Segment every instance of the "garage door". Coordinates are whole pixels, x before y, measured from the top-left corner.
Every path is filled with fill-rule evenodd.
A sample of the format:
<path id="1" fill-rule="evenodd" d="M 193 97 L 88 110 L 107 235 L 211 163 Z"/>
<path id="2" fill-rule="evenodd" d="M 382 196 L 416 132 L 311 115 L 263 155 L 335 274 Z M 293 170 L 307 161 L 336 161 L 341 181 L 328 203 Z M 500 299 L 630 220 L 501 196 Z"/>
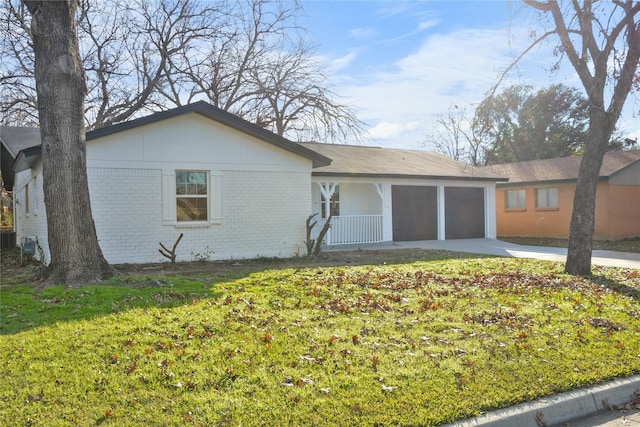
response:
<path id="1" fill-rule="evenodd" d="M 481 238 L 485 237 L 484 188 L 479 188 L 445 187 L 445 239 Z"/>
<path id="2" fill-rule="evenodd" d="M 394 241 L 437 240 L 437 187 L 410 186 L 392 186 L 393 233 Z"/>

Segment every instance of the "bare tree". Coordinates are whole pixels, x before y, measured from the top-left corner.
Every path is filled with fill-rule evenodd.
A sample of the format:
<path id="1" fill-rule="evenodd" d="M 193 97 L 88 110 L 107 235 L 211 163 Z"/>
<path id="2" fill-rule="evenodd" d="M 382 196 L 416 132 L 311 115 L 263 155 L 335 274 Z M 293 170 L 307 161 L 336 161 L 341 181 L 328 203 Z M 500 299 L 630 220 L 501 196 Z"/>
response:
<path id="1" fill-rule="evenodd" d="M 532 46 L 552 37 L 557 37 L 559 41 L 556 51 L 561 58 L 567 58 L 577 73 L 588 98 L 589 127 L 575 192 L 570 232 L 568 253 L 565 272 L 576 275 L 590 275 L 595 213 L 595 198 L 599 173 L 609 141 L 630 91 L 639 66 L 640 56 L 640 1 L 630 0 L 615 0 L 604 2 L 589 0 L 574 0 L 570 2 L 523 0 L 526 4 L 548 18 L 549 28 L 533 42 Z"/>
<path id="2" fill-rule="evenodd" d="M 158 110 L 173 106 L 162 91 L 183 77 L 175 72 L 177 61 L 213 35 L 220 21 L 224 22 L 226 13 L 218 8 L 223 2 L 212 3 L 189 0 L 133 0 L 126 3 L 116 0 L 103 0 L 99 2 L 80 0 L 76 16 L 78 29 L 80 51 L 87 78 L 86 124 L 91 129 L 123 121 L 143 111 Z M 0 107 L 4 114 L 4 122 L 27 125 L 37 123 L 35 112 L 35 89 L 33 71 L 33 53 L 28 31 L 30 17 L 25 13 L 23 5 L 15 0 L 7 0 L 2 9 L 2 34 L 6 42 L 2 44 L 2 56 L 7 59 L 0 67 L 0 77 L 9 90 L 0 100 Z"/>
<path id="3" fill-rule="evenodd" d="M 33 45 L 30 35 L 30 16 L 27 8 L 23 3 L 13 4 L 7 1 L 0 10 L 1 27 L 0 56 L 2 60 L 0 67 L 0 110 L 2 114 L 2 124 L 37 125 L 38 121 L 36 94 L 34 79 Z"/>
<path id="4" fill-rule="evenodd" d="M 257 83 L 258 89 L 256 100 L 259 106 L 255 111 L 254 121 L 280 135 L 299 141 L 342 141 L 351 138 L 358 139 L 364 131 L 364 126 L 347 105 L 335 102 L 337 96 L 329 87 L 328 78 L 323 70 L 322 64 L 313 59 L 309 47 L 302 43 L 289 52 L 281 52 L 268 62 L 251 70 L 251 79 Z"/>
<path id="5" fill-rule="evenodd" d="M 449 108 L 446 116 L 442 116 L 436 119 L 435 133 L 427 135 L 423 145 L 432 149 L 446 156 L 462 162 L 477 166 L 484 164 L 485 142 L 482 133 L 483 130 L 474 123 L 474 118 L 469 118 L 466 108 L 453 104 Z"/>
<path id="6" fill-rule="evenodd" d="M 424 145 L 454 159 L 475 165 L 512 162 L 568 156 L 582 153 L 587 135 L 589 122 L 588 101 L 579 89 L 560 84 L 554 84 L 546 88 L 536 90 L 531 85 L 514 85 L 506 88 L 499 94 L 493 94 L 484 100 L 476 107 L 473 117 L 470 119 L 465 109 L 453 104 L 449 109 L 448 114 L 437 119 L 434 133 L 427 136 Z M 617 151 L 634 148 L 635 141 L 625 137 L 620 131 L 615 131 L 610 140 L 606 151 Z"/>
<path id="7" fill-rule="evenodd" d="M 169 106 L 180 105 L 180 94 L 175 92 L 184 78 L 181 72 L 181 60 L 195 53 L 201 44 L 216 36 L 218 27 L 226 22 L 227 11 L 223 2 L 199 2 L 192 0 L 134 0 L 124 4 L 118 0 L 108 0 L 107 5 L 97 9 L 94 4 L 87 4 L 83 11 L 87 18 L 81 20 L 84 35 L 89 39 L 85 63 L 92 76 L 91 82 L 96 90 L 88 92 L 95 97 L 90 97 L 88 113 L 92 120 L 92 127 L 96 128 L 124 121 L 143 110 L 161 110 Z M 168 97 L 169 92 L 175 97 Z M 100 25 L 95 27 L 97 21 Z"/>
<path id="8" fill-rule="evenodd" d="M 75 22 L 76 2 L 72 1 L 45 2 L 39 1 L 24 1 L 32 17 L 30 27 L 25 29 L 30 32 L 34 57 L 34 73 L 36 84 L 38 115 L 41 131 L 45 205 L 47 209 L 47 224 L 51 261 L 48 268 L 48 284 L 65 283 L 68 287 L 98 282 L 111 274 L 111 269 L 104 258 L 98 242 L 90 205 L 86 166 L 84 112 L 84 100 L 86 92 L 85 76 L 80 56 Z"/>
<path id="9" fill-rule="evenodd" d="M 77 19 L 80 50 L 87 77 L 86 124 L 91 129 L 124 121 L 142 112 L 160 110 L 204 99 L 216 106 L 292 139 L 343 140 L 360 137 L 364 126 L 348 105 L 338 102 L 321 64 L 314 59 L 313 50 L 303 42 L 303 32 L 295 23 L 300 10 L 298 3 L 279 0 L 208 1 L 204 0 L 103 0 L 99 1 L 79 0 Z M 2 57 L 9 59 L 0 64 L 0 81 L 9 88 L 0 98 L 0 109 L 4 114 L 3 122 L 15 124 L 37 124 L 31 44 L 28 35 L 29 18 L 18 0 L 6 0 L 2 11 Z"/>
<path id="10" fill-rule="evenodd" d="M 338 97 L 332 90 L 322 63 L 315 59 L 313 49 L 300 38 L 293 37 L 300 31 L 294 21 L 299 9 L 293 4 L 255 0 L 247 3 L 238 2 L 230 14 L 232 26 L 220 28 L 219 37 L 214 38 L 194 56 L 192 52 L 181 60 L 184 68 L 177 73 L 186 76 L 168 97 L 176 104 L 181 103 L 178 94 L 189 93 L 188 100 L 204 97 L 214 105 L 267 128 L 277 134 L 294 140 L 343 141 L 351 138 L 358 139 L 364 131 L 364 125 L 356 116 L 352 108 L 337 101 Z"/>

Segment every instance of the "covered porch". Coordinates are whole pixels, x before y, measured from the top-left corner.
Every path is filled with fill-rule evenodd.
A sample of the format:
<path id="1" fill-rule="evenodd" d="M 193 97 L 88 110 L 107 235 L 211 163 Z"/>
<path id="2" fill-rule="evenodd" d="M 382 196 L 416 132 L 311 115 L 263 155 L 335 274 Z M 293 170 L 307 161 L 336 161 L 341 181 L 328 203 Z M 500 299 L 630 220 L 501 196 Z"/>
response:
<path id="1" fill-rule="evenodd" d="M 469 238 L 495 238 L 495 227 L 491 227 L 492 221 L 486 221 L 496 215 L 491 210 L 494 205 L 495 192 L 491 185 L 445 180 L 404 180 L 390 179 L 382 181 L 351 177 L 342 177 L 331 180 L 314 177 L 312 181 L 313 213 L 317 214 L 318 225 L 314 231 L 314 238 L 329 216 L 331 224 L 323 243 L 327 246 L 365 244 L 399 241 L 438 240 Z"/>
<path id="2" fill-rule="evenodd" d="M 383 183 L 331 181 L 314 181 L 312 185 L 313 213 L 318 214 L 318 230 L 330 216 L 331 226 L 325 237 L 324 245 L 336 245 L 385 242 L 393 239 L 390 234 L 385 235 L 384 218 L 384 188 Z"/>
<path id="3" fill-rule="evenodd" d="M 452 239 L 495 238 L 495 186 L 497 181 L 506 181 L 506 179 L 472 166 L 467 165 L 439 154 L 425 151 L 336 144 L 310 143 L 299 143 L 333 160 L 331 164 L 313 169 L 311 178 L 312 208 L 317 224 L 312 233 L 312 238 L 316 238 L 324 222 L 331 216 L 331 225 L 323 243 L 328 246 L 371 244 L 410 241 L 437 241 Z"/>

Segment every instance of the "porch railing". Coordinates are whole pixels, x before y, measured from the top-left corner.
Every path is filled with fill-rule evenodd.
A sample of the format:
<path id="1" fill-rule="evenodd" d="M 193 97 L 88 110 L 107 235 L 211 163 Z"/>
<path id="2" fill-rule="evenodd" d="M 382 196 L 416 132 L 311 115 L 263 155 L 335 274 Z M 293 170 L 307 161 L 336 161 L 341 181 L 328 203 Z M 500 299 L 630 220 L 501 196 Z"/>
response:
<path id="1" fill-rule="evenodd" d="M 350 216 L 340 216 L 332 217 L 331 222 L 331 227 L 326 236 L 326 244 L 329 245 L 367 243 L 383 242 L 383 226 L 382 215 L 354 215 Z"/>

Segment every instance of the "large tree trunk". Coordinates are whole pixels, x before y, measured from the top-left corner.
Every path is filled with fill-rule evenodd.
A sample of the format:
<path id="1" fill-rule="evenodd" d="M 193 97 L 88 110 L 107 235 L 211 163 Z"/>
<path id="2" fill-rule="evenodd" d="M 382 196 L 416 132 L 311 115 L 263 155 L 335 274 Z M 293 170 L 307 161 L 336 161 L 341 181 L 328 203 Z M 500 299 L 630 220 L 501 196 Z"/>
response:
<path id="1" fill-rule="evenodd" d="M 608 115 L 602 110 L 592 107 L 590 122 L 590 129 L 588 133 L 575 191 L 573 209 L 571 221 L 567 259 L 565 266 L 565 272 L 574 275 L 581 275 L 586 276 L 591 275 L 592 242 L 595 224 L 596 193 L 600 170 L 613 128 L 610 123 Z"/>
<path id="2" fill-rule="evenodd" d="M 24 1 L 32 16 L 31 28 L 35 58 L 35 73 L 42 146 L 44 197 L 47 214 L 48 235 L 51 258 L 47 273 L 47 283 L 74 286 L 97 282 L 111 274 L 111 269 L 104 258 L 98 242 L 91 210 L 87 178 L 84 115 L 84 100 L 86 93 L 85 75 L 79 53 L 75 22 L 76 0 L 61 1 Z"/>

